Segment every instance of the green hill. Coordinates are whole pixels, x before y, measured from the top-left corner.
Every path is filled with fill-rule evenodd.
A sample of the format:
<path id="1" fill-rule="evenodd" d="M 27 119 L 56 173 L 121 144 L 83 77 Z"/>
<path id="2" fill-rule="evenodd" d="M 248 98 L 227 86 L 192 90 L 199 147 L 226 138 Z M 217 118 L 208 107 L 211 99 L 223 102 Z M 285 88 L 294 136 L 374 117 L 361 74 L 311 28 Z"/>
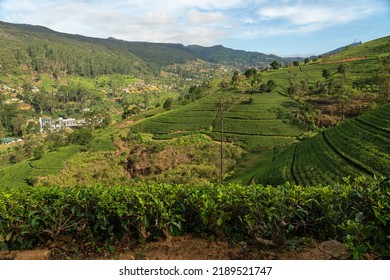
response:
<path id="1" fill-rule="evenodd" d="M 354 60 L 365 59 L 379 56 L 388 55 L 390 52 L 390 36 L 380 38 L 361 44 L 356 45 L 348 46 L 342 51 L 324 58 L 323 57 L 324 62 L 331 62 L 345 60 Z"/>
<path id="2" fill-rule="evenodd" d="M 115 47 L 109 48 L 86 39 L 80 36 L 62 34 L 43 27 L 24 25 L 17 25 L 0 22 L 0 71 L 4 74 L 20 75 L 24 73 L 29 74 L 34 71 L 40 73 L 51 73 L 86 76 L 94 76 L 117 73 L 124 74 L 133 74 L 145 72 L 149 70 L 146 63 L 127 50 L 122 48 Z"/>
<path id="3" fill-rule="evenodd" d="M 263 174 L 258 174 L 256 181 L 266 184 L 271 184 L 275 185 L 281 182 L 289 181 L 292 183 L 304 185 L 317 184 L 321 184 L 333 182 L 342 182 L 343 178 L 348 176 L 355 177 L 362 175 L 369 176 L 388 176 L 390 173 L 390 104 L 386 104 L 378 109 L 362 115 L 345 122 L 337 127 L 327 129 L 322 133 L 299 143 L 288 148 L 279 154 L 275 160 Z"/>
<path id="4" fill-rule="evenodd" d="M 39 160 L 28 159 L 12 165 L 1 168 L 0 173 L 0 189 L 4 188 L 19 187 L 27 187 L 29 183 L 31 184 L 36 181 L 38 177 L 45 176 L 53 174 L 58 174 L 60 170 L 64 169 L 64 163 L 73 156 L 79 152 L 81 146 L 70 146 L 59 149 L 58 151 L 49 153 L 43 158 Z"/>
<path id="5" fill-rule="evenodd" d="M 62 72 L 70 75 L 75 74 L 82 76 L 96 76 L 108 74 L 138 74 L 153 73 L 158 74 L 162 66 L 178 63 L 183 63 L 187 61 L 196 59 L 195 55 L 181 45 L 169 44 L 159 44 L 121 41 L 112 38 L 106 39 L 93 38 L 56 32 L 44 27 L 20 24 L 13 24 L 0 22 L 0 70 L 4 73 L 12 74 L 31 71 L 42 72 Z"/>
<path id="6" fill-rule="evenodd" d="M 221 63 L 235 65 L 267 65 L 274 60 L 284 61 L 281 57 L 254 52 L 249 52 L 234 50 L 218 46 L 208 48 L 197 46 L 186 46 L 179 44 L 136 42 L 130 42 L 116 39 L 111 37 L 107 39 L 94 38 L 56 32 L 45 27 L 22 24 L 13 24 L 0 21 L 0 71 L 4 74 L 27 73 L 31 71 L 73 74 L 84 76 L 96 76 L 110 74 L 159 74 L 162 67 L 177 63 L 184 63 L 198 59 L 202 59 L 214 63 Z"/>
<path id="7" fill-rule="evenodd" d="M 349 45 L 337 48 L 331 51 L 329 51 L 320 55 L 322 57 L 326 57 L 331 55 L 336 54 L 349 48 L 362 44 L 361 40 L 360 42 L 357 42 L 350 44 Z M 314 58 L 312 59 L 318 58 L 318 56 L 314 56 L 310 58 Z"/>
<path id="8" fill-rule="evenodd" d="M 243 99 L 240 103 L 235 105 L 226 115 L 224 119 L 224 140 L 235 143 L 250 151 L 268 149 L 278 145 L 285 145 L 294 142 L 298 136 L 304 132 L 296 126 L 291 124 L 288 115 L 289 110 L 295 105 L 289 98 L 273 92 L 272 93 L 252 94 L 242 95 Z M 178 137 L 186 134 L 199 133 L 207 134 L 216 140 L 220 140 L 221 129 L 218 96 L 215 92 L 192 103 L 191 103 L 147 119 L 132 126 L 131 129 L 134 132 L 145 132 L 153 134 L 155 139 L 168 139 Z M 246 99 L 253 98 L 253 103 L 247 104 Z"/>

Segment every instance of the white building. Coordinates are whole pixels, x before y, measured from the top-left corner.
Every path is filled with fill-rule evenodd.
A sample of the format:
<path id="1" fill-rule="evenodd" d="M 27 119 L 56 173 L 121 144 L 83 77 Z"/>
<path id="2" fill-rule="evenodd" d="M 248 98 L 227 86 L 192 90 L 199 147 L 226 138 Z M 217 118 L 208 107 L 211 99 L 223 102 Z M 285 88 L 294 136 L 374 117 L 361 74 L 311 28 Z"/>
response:
<path id="1" fill-rule="evenodd" d="M 48 118 L 39 118 L 40 130 L 40 132 L 42 132 L 51 128 L 52 122 L 52 120 Z"/>
<path id="2" fill-rule="evenodd" d="M 59 124 L 60 128 L 65 127 L 70 127 L 77 126 L 77 124 L 76 119 L 72 118 L 62 119 L 64 118 L 59 118 Z"/>
<path id="3" fill-rule="evenodd" d="M 77 123 L 76 119 L 72 118 L 68 118 L 66 119 L 60 118 L 56 121 L 49 118 L 39 118 L 40 130 L 42 132 L 50 130 L 57 130 L 63 128 L 80 126 L 81 125 Z"/>

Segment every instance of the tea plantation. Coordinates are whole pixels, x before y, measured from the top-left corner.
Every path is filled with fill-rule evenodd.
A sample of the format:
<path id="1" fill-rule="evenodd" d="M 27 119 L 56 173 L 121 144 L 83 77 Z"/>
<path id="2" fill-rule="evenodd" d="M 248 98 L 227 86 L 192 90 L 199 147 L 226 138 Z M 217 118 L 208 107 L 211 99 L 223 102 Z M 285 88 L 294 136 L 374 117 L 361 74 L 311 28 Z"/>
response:
<path id="1" fill-rule="evenodd" d="M 248 150 L 268 149 L 278 145 L 285 145 L 293 142 L 304 132 L 298 127 L 291 124 L 288 116 L 289 109 L 295 105 L 290 98 L 272 92 L 266 93 L 248 94 L 244 95 L 244 102 L 238 103 L 228 112 L 224 118 L 224 140 L 235 143 Z M 131 127 L 131 132 L 145 132 L 154 134 L 154 139 L 168 139 L 191 133 L 198 132 L 206 134 L 219 141 L 221 129 L 218 98 L 214 95 L 210 95 L 187 105 L 181 106 L 176 109 L 155 116 L 147 119 L 136 124 Z M 245 104 L 245 99 L 253 98 L 252 104 Z"/>
<path id="2" fill-rule="evenodd" d="M 257 181 L 267 184 L 279 184 L 287 181 L 302 185 L 323 184 L 334 182 L 341 182 L 346 176 L 355 177 L 360 175 L 371 176 L 388 176 L 390 173 L 390 103 L 375 110 L 345 122 L 339 126 L 327 129 L 323 133 L 292 146 L 281 152 L 265 173 L 257 176 Z"/>

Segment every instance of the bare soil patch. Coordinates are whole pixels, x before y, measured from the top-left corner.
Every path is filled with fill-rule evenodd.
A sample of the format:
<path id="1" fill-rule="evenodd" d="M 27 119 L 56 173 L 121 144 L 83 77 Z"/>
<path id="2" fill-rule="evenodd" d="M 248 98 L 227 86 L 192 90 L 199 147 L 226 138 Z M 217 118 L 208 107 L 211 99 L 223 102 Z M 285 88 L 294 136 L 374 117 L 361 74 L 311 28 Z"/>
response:
<path id="1" fill-rule="evenodd" d="M 78 244 L 76 240 L 58 241 L 49 243 L 46 248 L 41 248 L 35 251 L 12 251 L 0 252 L 0 259 L 34 259 L 34 255 L 39 259 L 66 260 L 72 259 L 79 260 L 314 260 L 347 259 L 351 257 L 350 253 L 342 243 L 333 240 L 324 242 L 305 238 L 298 239 L 288 245 L 279 248 L 263 246 L 241 242 L 237 244 L 226 241 L 213 240 L 213 238 L 204 238 L 189 234 L 179 237 L 174 237 L 168 240 L 162 239 L 157 241 L 144 244 L 140 244 L 135 241 L 129 242 L 124 242 L 113 245 L 99 245 L 90 243 L 82 244 Z"/>
<path id="2" fill-rule="evenodd" d="M 353 61 L 357 61 L 365 59 L 365 57 L 349 57 L 351 58 L 346 58 L 334 61 L 326 61 L 322 64 L 330 64 L 341 63 Z"/>
<path id="3" fill-rule="evenodd" d="M 340 106 L 336 98 L 327 97 L 321 96 L 308 96 L 305 101 L 310 104 L 315 108 L 321 111 L 321 117 L 318 123 L 323 127 L 333 126 L 338 123 L 342 120 L 342 115 Z M 344 115 L 345 118 L 352 118 L 357 116 L 361 114 L 365 109 L 369 108 L 372 103 L 375 99 L 375 96 L 368 94 L 364 94 L 351 98 L 351 99 L 344 109 L 345 110 Z"/>

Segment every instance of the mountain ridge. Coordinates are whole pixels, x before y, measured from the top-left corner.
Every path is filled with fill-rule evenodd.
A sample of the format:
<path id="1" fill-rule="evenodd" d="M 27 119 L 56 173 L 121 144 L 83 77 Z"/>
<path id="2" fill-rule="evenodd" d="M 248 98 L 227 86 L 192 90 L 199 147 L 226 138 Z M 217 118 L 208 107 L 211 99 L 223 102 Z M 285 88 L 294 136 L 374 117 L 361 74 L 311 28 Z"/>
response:
<path id="1" fill-rule="evenodd" d="M 246 69 L 253 67 L 259 68 L 267 66 L 275 60 L 283 64 L 290 64 L 294 61 L 304 61 L 303 57 L 282 57 L 275 55 L 258 52 L 232 49 L 219 44 L 214 46 L 208 47 L 197 45 L 185 45 L 178 43 L 159 43 L 135 41 L 128 41 L 112 37 L 104 38 L 89 37 L 82 35 L 58 32 L 44 26 L 36 25 L 7 23 L 0 21 L 0 45 L 1 49 L 0 54 L 0 70 L 11 73 L 18 65 L 25 64 L 33 71 L 55 71 L 59 69 L 63 72 L 85 76 L 116 73 L 121 74 L 133 74 L 142 75 L 153 74 L 158 76 L 163 67 L 174 64 L 180 64 L 199 59 L 212 63 L 231 66 L 235 68 Z M 321 55 L 327 58 L 364 45 L 360 42 L 341 47 Z"/>
<path id="2" fill-rule="evenodd" d="M 92 44 L 118 51 L 124 51 L 133 54 L 149 65 L 156 65 L 160 67 L 176 63 L 184 63 L 190 60 L 201 59 L 211 63 L 247 66 L 263 66 L 275 60 L 287 63 L 293 60 L 290 58 L 284 58 L 274 55 L 269 55 L 259 52 L 250 52 L 242 50 L 237 50 L 218 45 L 210 47 L 206 47 L 195 45 L 186 46 L 179 43 L 161 43 L 134 41 L 129 41 L 110 37 L 105 39 L 103 38 L 92 37 L 76 34 L 72 34 L 55 31 L 44 26 L 24 24 L 15 24 L 0 21 L 0 34 L 5 34 L 12 35 L 22 42 L 29 38 L 44 40 L 53 43 L 60 41 L 68 41 L 65 43 L 83 43 Z M 6 40 L 10 40 L 10 36 L 3 36 Z M 25 42 L 27 46 L 33 42 Z M 3 47 L 7 47 L 6 43 Z"/>

